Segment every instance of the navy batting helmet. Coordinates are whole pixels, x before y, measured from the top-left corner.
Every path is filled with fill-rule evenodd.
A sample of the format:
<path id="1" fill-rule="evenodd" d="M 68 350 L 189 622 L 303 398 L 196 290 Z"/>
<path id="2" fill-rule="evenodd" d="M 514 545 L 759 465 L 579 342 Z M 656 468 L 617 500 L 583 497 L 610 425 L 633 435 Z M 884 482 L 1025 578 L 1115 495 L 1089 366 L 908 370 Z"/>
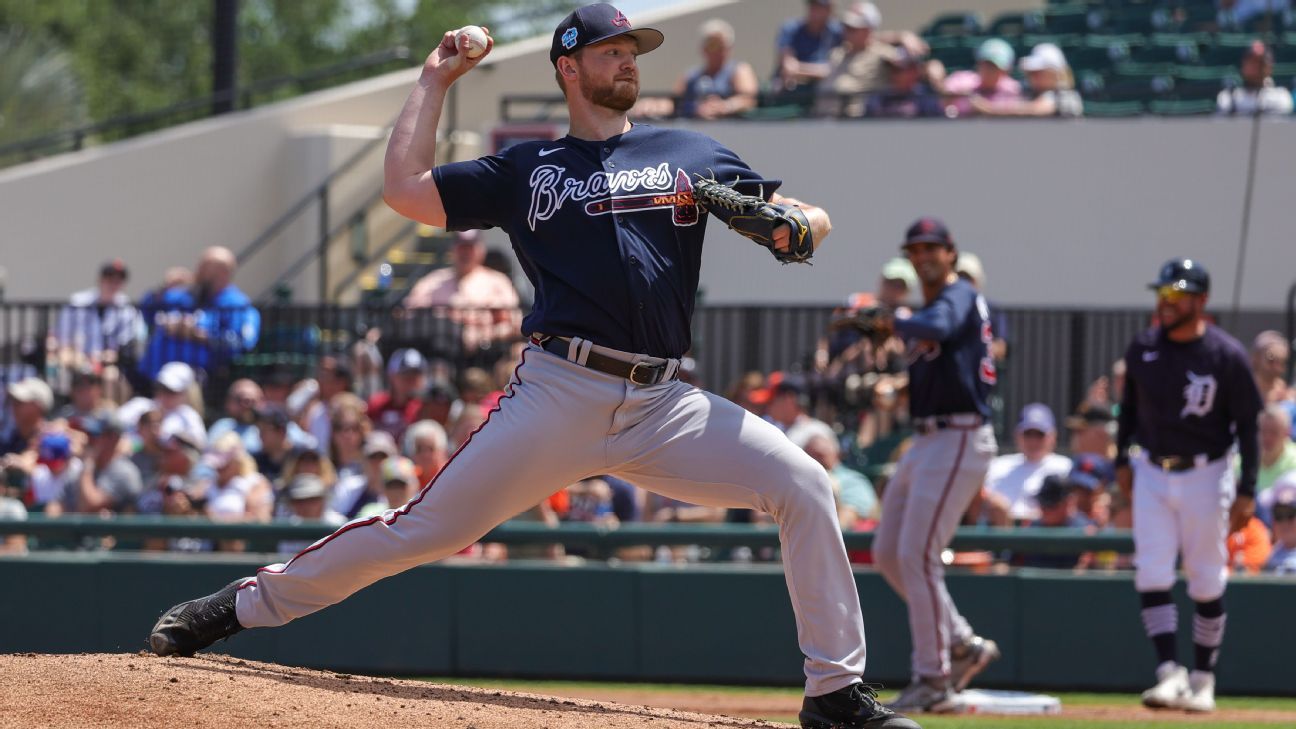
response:
<path id="1" fill-rule="evenodd" d="M 1187 258 L 1176 258 L 1168 261 L 1162 266 L 1157 280 L 1148 285 L 1150 289 L 1158 289 L 1167 285 L 1188 293 L 1201 294 L 1210 293 L 1210 277 L 1208 271 L 1197 261 Z"/>

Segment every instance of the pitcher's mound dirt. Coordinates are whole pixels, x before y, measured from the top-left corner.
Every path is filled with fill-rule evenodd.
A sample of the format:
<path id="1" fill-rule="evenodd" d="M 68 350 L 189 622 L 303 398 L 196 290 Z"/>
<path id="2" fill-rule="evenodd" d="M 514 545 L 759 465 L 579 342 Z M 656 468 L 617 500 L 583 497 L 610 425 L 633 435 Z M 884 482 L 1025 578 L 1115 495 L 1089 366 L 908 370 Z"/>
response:
<path id="1" fill-rule="evenodd" d="M 146 654 L 38 655 L 0 655 L 0 727 L 93 727 L 105 729 L 169 729 L 180 726 L 204 729 L 295 727 L 383 727 L 391 729 L 414 727 L 574 729 L 578 728 L 697 729 L 712 727 L 786 729 L 786 725 L 664 709 L 464 687 L 451 687 L 415 681 L 381 679 L 265 664 L 213 654 L 184 659 L 158 657 Z"/>

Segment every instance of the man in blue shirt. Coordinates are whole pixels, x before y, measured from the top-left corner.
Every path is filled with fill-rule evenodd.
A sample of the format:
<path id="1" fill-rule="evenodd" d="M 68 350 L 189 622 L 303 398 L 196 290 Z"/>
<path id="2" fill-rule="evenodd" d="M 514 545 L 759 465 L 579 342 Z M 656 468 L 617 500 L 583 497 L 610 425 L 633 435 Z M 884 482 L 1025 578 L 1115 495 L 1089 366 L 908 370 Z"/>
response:
<path id="1" fill-rule="evenodd" d="M 862 683 L 865 649 L 860 607 L 826 471 L 773 426 L 727 400 L 678 381 L 680 360 L 688 349 L 707 213 L 692 200 L 692 179 L 706 173 L 805 212 L 817 243 L 831 230 L 824 210 L 776 195 L 779 181 L 763 180 L 733 152 L 699 133 L 632 125 L 626 116 L 639 96 L 638 56 L 659 47 L 664 37 L 654 29 L 637 29 L 610 4 L 581 7 L 558 24 L 549 55 L 570 110 L 570 134 L 558 140 L 522 143 L 485 158 L 434 167 L 438 119 L 449 87 L 478 62 L 467 58 L 468 43 L 449 32 L 430 57 L 395 126 L 386 156 L 385 199 L 397 212 L 420 222 L 456 230 L 497 227 L 505 231 L 536 293 L 534 307 L 521 326 L 530 341 L 502 399 L 421 494 L 399 509 L 350 523 L 292 558 L 204 598 L 173 607 L 155 627 L 149 642 L 157 654 L 189 654 L 244 628 L 277 626 L 325 607 L 386 576 L 456 553 L 500 522 L 539 503 L 561 487 L 603 473 L 680 501 L 714 507 L 763 509 L 779 523 L 806 678 L 803 728 L 913 729 L 917 725 L 883 707 Z M 775 247 L 788 248 L 788 230 L 776 234 Z"/>
<path id="2" fill-rule="evenodd" d="M 248 296 L 232 282 L 237 263 L 234 254 L 227 248 L 216 246 L 207 249 L 200 260 L 193 288 L 174 288 L 166 290 L 154 307 L 146 307 L 144 314 L 152 332 L 141 370 L 151 381 L 165 363 L 180 360 L 197 370 L 212 372 L 228 364 L 237 356 L 253 349 L 259 339 L 260 315 Z"/>
<path id="3" fill-rule="evenodd" d="M 802 18 L 790 18 L 780 28 L 776 41 L 778 66 L 775 72 L 775 82 L 778 87 L 790 91 L 802 88 L 811 89 L 830 72 L 829 57 L 832 50 L 842 43 L 843 27 L 833 16 L 834 4 L 832 0 L 808 0 L 806 15 Z"/>

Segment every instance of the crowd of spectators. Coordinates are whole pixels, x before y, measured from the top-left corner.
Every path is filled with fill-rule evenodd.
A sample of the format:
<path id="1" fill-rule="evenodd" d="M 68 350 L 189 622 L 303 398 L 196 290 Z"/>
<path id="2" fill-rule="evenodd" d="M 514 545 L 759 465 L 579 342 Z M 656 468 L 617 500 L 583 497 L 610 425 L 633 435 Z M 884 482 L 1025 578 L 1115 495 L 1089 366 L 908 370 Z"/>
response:
<path id="1" fill-rule="evenodd" d="M 910 31 L 883 30 L 882 16 L 875 3 L 806 0 L 804 15 L 788 19 L 775 33 L 776 66 L 764 80 L 741 56 L 741 46 L 731 24 L 716 18 L 701 25 L 699 32 L 701 62 L 678 79 L 670 96 L 645 96 L 630 114 L 640 118 L 675 117 L 713 119 L 746 115 L 758 106 L 802 105 L 818 116 L 883 118 L 1048 117 L 1071 118 L 1084 116 L 1084 101 L 1064 51 L 1053 42 L 1038 42 L 1020 60 L 1009 41 L 994 36 L 983 41 L 972 56 L 973 68 L 950 69 L 932 54 L 923 38 Z M 1273 80 L 1274 53 L 1263 41 L 1257 40 L 1239 54 L 1238 73 L 1241 82 L 1219 91 L 1217 106 L 1219 114 L 1291 114 L 1293 109 L 1291 92 Z M 1255 14 L 1249 3 L 1221 0 L 1221 13 L 1237 14 L 1230 22 L 1240 27 Z"/>
<path id="2" fill-rule="evenodd" d="M 435 488 L 435 476 L 498 404 L 521 353 L 518 300 L 506 276 L 481 268 L 481 240 L 467 234 L 455 241 L 453 263 L 416 284 L 401 308 L 442 307 L 478 348 L 493 346 L 500 356 L 490 367 L 462 366 L 409 346 L 382 355 L 381 332 L 370 331 L 342 349 L 316 357 L 311 372 L 233 378 L 209 409 L 198 383 L 225 354 L 215 350 L 256 342 L 258 312 L 233 283 L 233 262 L 224 250 L 207 251 L 191 284 L 169 285 L 149 296 L 193 309 L 188 319 L 122 299 L 125 264 L 111 260 L 101 268 L 99 288 L 77 293 L 61 316 L 54 356 L 77 365 L 64 389 L 33 374 L 7 383 L 0 439 L 0 518 L 126 513 L 197 517 L 229 522 L 317 521 L 335 525 L 402 507 L 424 487 Z M 772 373 L 746 372 L 723 394 L 778 427 L 830 473 L 843 530 L 872 530 L 882 518 L 879 495 L 909 436 L 905 347 L 893 334 L 879 335 L 861 324 L 876 307 L 905 307 L 916 300 L 918 280 L 908 260 L 896 257 L 883 265 L 874 291 L 852 294 L 802 365 Z M 983 488 L 964 516 L 965 526 L 1079 528 L 1089 533 L 1130 527 L 1130 503 L 1114 486 L 1114 436 L 1123 383 L 1123 362 L 1115 362 L 1110 373 L 1094 381 L 1073 413 L 1062 419 L 1040 402 L 1026 405 L 1011 424 L 1013 447 L 991 463 Z M 1262 332 L 1252 343 L 1252 371 L 1268 405 L 1260 418 L 1261 460 L 1256 519 L 1228 540 L 1235 570 L 1296 572 L 1296 428 L 1296 391 L 1285 382 L 1290 344 L 1277 332 Z M 762 514 L 687 504 L 645 493 L 630 483 L 605 475 L 574 483 L 517 517 L 552 525 L 581 521 L 610 527 L 626 521 L 704 523 L 767 523 Z M 1078 555 L 956 554 L 956 563 L 1085 568 L 1128 568 L 1129 556 L 1096 551 Z M 619 550 L 622 560 L 774 559 L 773 549 L 644 548 Z M 184 347 L 165 348 L 176 356 L 153 364 L 147 354 L 134 363 L 150 378 L 121 374 L 130 361 L 121 352 L 160 337 L 184 337 L 207 348 L 201 356 Z M 580 557 L 555 546 L 473 545 L 464 556 L 486 559 Z M 142 548 L 192 551 L 248 549 L 243 541 L 145 540 Z M 983 291 L 986 273 L 974 253 L 961 252 L 957 271 Z M 992 305 L 996 358 L 1008 355 L 1008 331 Z M 219 300 L 241 310 L 238 316 L 210 316 L 201 308 Z M 0 542 L 0 551 L 22 551 L 28 540 L 11 535 Z M 291 553 L 307 544 L 284 542 L 268 547 Z M 692 362 L 680 372 L 688 380 L 697 372 Z"/>

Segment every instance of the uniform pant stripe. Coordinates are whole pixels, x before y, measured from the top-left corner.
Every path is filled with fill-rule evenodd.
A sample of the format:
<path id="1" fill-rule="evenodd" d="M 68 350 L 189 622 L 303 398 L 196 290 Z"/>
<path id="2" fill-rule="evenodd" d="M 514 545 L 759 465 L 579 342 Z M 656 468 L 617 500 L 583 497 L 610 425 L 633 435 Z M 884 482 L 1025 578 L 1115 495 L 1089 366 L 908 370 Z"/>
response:
<path id="1" fill-rule="evenodd" d="M 274 570 L 267 566 L 260 568 L 257 572 L 284 573 L 298 559 L 325 546 L 344 533 L 380 522 L 390 525 L 395 523 L 401 516 L 408 513 L 423 500 L 435 483 L 440 474 L 445 472 L 457 456 L 467 448 L 476 434 L 486 427 L 493 415 L 501 410 L 504 401 L 512 398 L 523 383 L 520 377 L 520 371 L 526 360 L 527 351 L 523 350 L 519 363 L 515 369 L 512 378 L 516 383 L 505 396 L 501 397 L 484 421 L 479 425 L 450 457 L 440 471 L 428 482 L 414 499 L 392 513 L 389 519 L 382 514 L 360 521 L 350 523 L 293 556 L 279 570 Z M 239 590 L 256 584 L 254 580 L 249 580 L 240 585 Z"/>
<path id="2" fill-rule="evenodd" d="M 943 513 L 946 501 L 961 465 L 967 442 L 968 431 L 961 431 L 960 442 L 951 470 L 932 515 L 932 519 L 925 542 L 926 548 L 923 558 L 924 574 L 928 584 L 933 616 L 932 624 L 936 635 L 937 656 L 943 654 L 946 648 L 941 639 L 940 629 L 943 624 L 939 593 L 940 585 L 932 573 L 932 559 L 931 554 L 938 524 Z"/>

